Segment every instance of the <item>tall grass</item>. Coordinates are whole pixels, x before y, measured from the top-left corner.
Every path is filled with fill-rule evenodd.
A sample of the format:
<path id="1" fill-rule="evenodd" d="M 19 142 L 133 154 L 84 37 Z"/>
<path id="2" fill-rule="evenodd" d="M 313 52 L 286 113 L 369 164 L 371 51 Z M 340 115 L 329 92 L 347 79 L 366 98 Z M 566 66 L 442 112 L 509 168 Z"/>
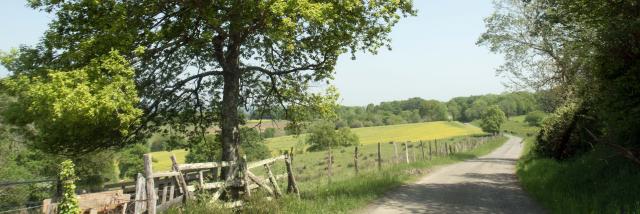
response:
<path id="1" fill-rule="evenodd" d="M 640 213 L 640 174 L 638 166 L 618 156 L 609 148 L 597 145 L 593 150 L 569 160 L 563 161 L 537 156 L 532 152 L 537 128 L 529 126 L 515 118 L 510 120 L 503 128 L 518 135 L 526 137 L 524 155 L 517 163 L 517 175 L 524 189 L 543 206 L 553 213 Z"/>

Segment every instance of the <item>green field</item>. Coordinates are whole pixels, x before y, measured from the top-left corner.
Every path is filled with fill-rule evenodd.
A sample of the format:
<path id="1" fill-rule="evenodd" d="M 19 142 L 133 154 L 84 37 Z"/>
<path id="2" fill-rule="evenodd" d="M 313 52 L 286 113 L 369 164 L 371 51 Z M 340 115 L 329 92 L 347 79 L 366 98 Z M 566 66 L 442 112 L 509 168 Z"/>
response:
<path id="1" fill-rule="evenodd" d="M 441 121 L 437 122 L 430 122 L 382 126 L 358 128 L 352 130 L 359 138 L 360 144 L 364 145 L 373 144 L 380 142 L 384 143 L 389 142 L 399 142 L 442 139 L 458 136 L 470 135 L 483 133 L 480 129 L 474 126 L 462 124 L 458 122 L 450 122 Z M 302 146 L 300 143 L 304 142 L 305 134 L 298 136 L 286 136 L 267 139 L 267 144 L 272 151 L 277 152 L 281 150 L 286 150 L 298 144 Z"/>
<path id="2" fill-rule="evenodd" d="M 379 142 L 386 143 L 394 141 L 395 142 L 418 141 L 423 140 L 425 141 L 450 138 L 458 136 L 464 136 L 484 133 L 478 128 L 471 125 L 467 125 L 457 122 L 448 122 L 441 121 L 437 122 L 429 122 L 384 126 L 357 128 L 352 130 L 359 138 L 362 145 L 374 144 Z M 282 150 L 286 150 L 295 146 L 304 146 L 304 144 L 295 145 L 304 141 L 305 134 L 298 136 L 285 136 L 267 139 L 266 144 L 274 154 L 278 154 Z M 176 150 L 169 152 L 164 151 L 158 152 L 153 152 L 152 156 L 156 161 L 153 167 L 155 171 L 166 171 L 170 169 L 171 165 L 170 157 L 171 153 L 175 154 L 179 162 L 184 162 L 186 153 L 188 153 L 184 150 Z"/>

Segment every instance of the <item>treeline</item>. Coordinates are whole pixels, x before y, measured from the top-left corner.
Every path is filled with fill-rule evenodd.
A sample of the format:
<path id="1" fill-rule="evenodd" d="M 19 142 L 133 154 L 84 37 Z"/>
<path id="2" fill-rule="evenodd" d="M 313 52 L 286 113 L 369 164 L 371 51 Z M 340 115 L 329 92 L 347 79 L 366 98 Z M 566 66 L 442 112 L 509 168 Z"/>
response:
<path id="1" fill-rule="evenodd" d="M 496 105 L 508 116 L 523 115 L 536 110 L 543 110 L 547 109 L 544 96 L 540 93 L 522 92 L 514 92 L 497 95 L 491 94 L 487 95 L 463 97 L 456 97 L 447 102 L 443 102 L 435 100 L 427 100 L 420 98 L 413 98 L 405 100 L 384 102 L 377 105 L 371 104 L 364 107 L 359 107 L 339 106 L 337 110 L 338 118 L 336 124 L 336 128 L 345 127 L 354 128 L 376 126 L 423 122 L 453 120 L 463 122 L 469 122 L 480 118 L 483 113 L 491 106 Z"/>

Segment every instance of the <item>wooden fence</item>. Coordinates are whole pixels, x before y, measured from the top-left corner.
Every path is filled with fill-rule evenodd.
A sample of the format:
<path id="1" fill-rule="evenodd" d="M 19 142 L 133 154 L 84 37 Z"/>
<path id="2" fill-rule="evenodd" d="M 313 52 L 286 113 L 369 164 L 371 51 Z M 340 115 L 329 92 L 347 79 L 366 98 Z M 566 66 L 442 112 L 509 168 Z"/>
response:
<path id="1" fill-rule="evenodd" d="M 171 171 L 153 171 L 151 154 L 144 154 L 144 173 L 138 173 L 136 181 L 107 185 L 105 187 L 106 191 L 97 193 L 83 194 L 78 196 L 81 208 L 86 213 L 106 212 L 111 213 L 145 213 L 153 214 L 164 211 L 172 206 L 192 200 L 198 192 L 210 192 L 210 202 L 220 201 L 226 189 L 234 189 L 241 194 L 250 195 L 255 189 L 260 188 L 267 192 L 272 197 L 278 198 L 283 195 L 278 185 L 278 181 L 287 178 L 287 193 L 295 194 L 299 196 L 299 192 L 292 169 L 291 162 L 292 157 L 288 155 L 283 155 L 259 161 L 248 163 L 244 157 L 237 161 L 231 161 L 179 164 L 174 155 L 171 156 L 172 166 Z M 286 168 L 286 173 L 274 174 L 270 166 L 278 161 L 284 161 Z M 42 213 L 55 213 L 56 203 L 52 203 L 50 198 L 43 202 Z M 242 206 L 242 200 L 228 200 L 221 203 L 225 206 L 230 207 Z M 266 178 L 254 174 L 251 170 L 259 167 L 264 167 L 266 174 Z M 230 176 L 223 180 L 219 179 L 219 173 L 226 169 Z M 240 198 L 230 195 L 226 198 Z"/>

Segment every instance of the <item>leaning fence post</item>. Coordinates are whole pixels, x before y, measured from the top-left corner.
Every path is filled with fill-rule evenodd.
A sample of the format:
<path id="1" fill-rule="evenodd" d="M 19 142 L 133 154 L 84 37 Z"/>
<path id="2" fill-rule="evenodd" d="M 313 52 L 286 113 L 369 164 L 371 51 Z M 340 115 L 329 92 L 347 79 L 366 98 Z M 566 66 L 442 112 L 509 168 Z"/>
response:
<path id="1" fill-rule="evenodd" d="M 282 196 L 282 194 L 277 183 L 277 181 L 272 172 L 270 167 L 268 163 L 266 164 L 264 164 L 264 166 L 267 171 L 270 182 L 273 186 L 275 195 L 277 198 Z"/>
<path id="2" fill-rule="evenodd" d="M 382 143 L 378 142 L 377 153 L 378 157 L 377 159 L 378 165 L 378 169 L 381 170 L 382 166 L 381 150 L 381 144 Z"/>
<path id="3" fill-rule="evenodd" d="M 144 154 L 144 168 L 146 180 L 147 205 L 147 213 L 150 214 L 155 214 L 156 212 L 156 202 L 157 204 L 156 198 L 154 181 L 152 167 L 152 161 L 151 154 Z"/>
<path id="4" fill-rule="evenodd" d="M 290 154 L 285 156 L 285 161 L 288 177 L 288 185 L 287 192 L 289 193 L 294 192 L 298 198 L 300 197 L 299 192 L 299 190 L 297 186 L 295 178 L 293 174 L 292 165 L 292 159 Z"/>
<path id="5" fill-rule="evenodd" d="M 187 187 L 187 185 L 184 177 L 181 172 L 175 155 L 173 153 L 171 157 L 170 157 L 172 161 L 172 170 L 179 173 L 176 175 L 179 185 L 183 191 L 183 201 L 185 202 L 189 199 L 190 195 L 190 193 Z"/>

